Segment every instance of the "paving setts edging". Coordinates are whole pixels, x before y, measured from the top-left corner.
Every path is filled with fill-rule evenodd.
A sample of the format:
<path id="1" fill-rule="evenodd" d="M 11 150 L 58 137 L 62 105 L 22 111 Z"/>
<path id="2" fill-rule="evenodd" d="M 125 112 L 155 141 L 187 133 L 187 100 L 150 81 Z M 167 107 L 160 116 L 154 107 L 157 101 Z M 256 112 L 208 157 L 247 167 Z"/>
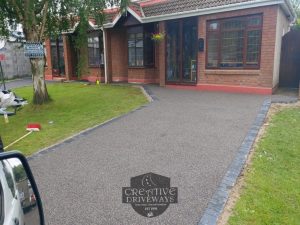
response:
<path id="1" fill-rule="evenodd" d="M 113 118 L 106 121 L 102 123 L 86 129 L 61 141 L 48 147 L 42 149 L 32 155 L 27 157 L 29 161 L 40 156 L 56 150 L 59 147 L 65 144 L 67 144 L 79 138 L 87 135 L 96 129 L 107 125 L 129 115 L 148 106 L 149 104 L 157 99 L 156 97 L 154 98 L 152 93 L 148 93 L 149 89 L 145 88 L 142 86 L 140 86 L 142 92 L 145 96 L 149 102 L 150 103 L 148 103 L 137 108 L 127 113 Z"/>
<path id="2" fill-rule="evenodd" d="M 254 143 L 258 133 L 264 122 L 267 114 L 269 110 L 271 103 L 271 99 L 267 98 L 264 102 L 255 120 L 242 143 L 234 160 L 230 166 L 222 181 L 218 188 L 214 194 L 207 207 L 198 224 L 199 225 L 216 225 L 219 218 L 224 209 L 226 203 L 229 197 L 230 192 L 232 188 L 236 183 L 239 176 L 242 171 L 249 153 Z"/>

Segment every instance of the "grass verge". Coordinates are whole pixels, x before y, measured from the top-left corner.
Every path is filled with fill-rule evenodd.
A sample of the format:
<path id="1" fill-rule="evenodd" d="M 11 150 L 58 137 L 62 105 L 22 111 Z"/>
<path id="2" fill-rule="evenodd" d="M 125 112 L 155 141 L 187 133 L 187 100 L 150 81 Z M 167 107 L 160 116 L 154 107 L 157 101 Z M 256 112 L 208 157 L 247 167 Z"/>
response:
<path id="1" fill-rule="evenodd" d="M 19 150 L 26 155 L 30 155 L 42 148 L 46 147 L 66 138 L 87 128 L 94 126 L 112 118 L 126 113 L 146 103 L 146 98 L 138 88 L 119 86 L 102 85 L 98 86 L 94 85 L 86 85 L 79 83 L 73 83 L 63 84 L 58 83 L 54 84 L 48 84 L 48 90 L 53 101 L 47 104 L 39 106 L 33 105 L 31 101 L 14 116 L 9 117 L 9 123 L 5 123 L 3 118 L 0 118 L 0 134 L 5 146 L 27 133 L 26 126 L 30 123 L 40 123 L 42 127 L 42 131 L 33 133 L 18 143 L 9 148 L 8 150 L 15 149 Z M 32 99 L 32 87 L 22 87 L 14 90 L 16 94 L 27 99 Z"/>
<path id="2" fill-rule="evenodd" d="M 240 192 L 240 197 L 233 209 L 232 214 L 228 222 L 229 225 L 292 225 L 299 224 L 300 218 L 300 107 L 294 107 L 292 108 L 285 108 L 273 116 L 270 121 L 265 133 L 258 143 L 253 156 L 252 161 L 244 176 L 243 186 Z"/>

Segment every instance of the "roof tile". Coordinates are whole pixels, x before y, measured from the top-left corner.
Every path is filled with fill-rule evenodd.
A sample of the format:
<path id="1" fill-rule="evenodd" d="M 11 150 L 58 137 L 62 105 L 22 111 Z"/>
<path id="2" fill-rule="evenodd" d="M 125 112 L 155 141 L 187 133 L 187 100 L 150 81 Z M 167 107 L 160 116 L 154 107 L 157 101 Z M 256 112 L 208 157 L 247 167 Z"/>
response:
<path id="1" fill-rule="evenodd" d="M 226 5 L 235 4 L 245 2 L 250 2 L 255 0 L 167 0 L 169 1 L 165 1 L 159 2 L 155 4 L 149 4 L 151 1 L 146 2 L 149 3 L 147 4 L 141 4 L 145 17 L 149 17 L 162 15 L 169 14 L 174 14 L 180 12 L 190 11 L 194 10 L 201 9 L 216 7 Z M 156 0 L 151 0 L 154 1 Z"/>

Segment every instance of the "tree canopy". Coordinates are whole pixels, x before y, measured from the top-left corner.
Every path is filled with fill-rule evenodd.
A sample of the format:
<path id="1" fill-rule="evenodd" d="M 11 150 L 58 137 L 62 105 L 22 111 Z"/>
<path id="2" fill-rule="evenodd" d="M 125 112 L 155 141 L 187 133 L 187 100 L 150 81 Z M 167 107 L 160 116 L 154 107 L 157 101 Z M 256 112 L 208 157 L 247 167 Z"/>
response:
<path id="1" fill-rule="evenodd" d="M 118 6 L 121 12 L 122 11 L 126 10 L 129 0 L 0 0 L 0 36 L 8 36 L 10 29 L 13 29 L 17 26 L 21 24 L 26 42 L 37 42 L 42 43 L 47 38 L 59 35 L 63 31 L 65 31 L 74 26 L 74 24 L 80 21 L 78 29 L 80 30 L 83 35 L 88 28 L 88 22 L 89 18 L 95 19 L 98 25 L 101 26 L 104 20 L 104 9 L 108 6 Z M 45 59 L 30 59 L 32 71 L 33 85 L 34 92 L 33 99 L 34 104 L 42 104 L 50 100 L 44 80 L 44 72 Z M 77 38 L 81 38 L 79 34 Z"/>
<path id="2" fill-rule="evenodd" d="M 293 28 L 296 29 L 300 29 L 300 0 L 291 0 L 292 5 L 296 13 L 297 17 L 296 22 L 295 20 L 295 24 Z"/>
<path id="3" fill-rule="evenodd" d="M 103 10 L 108 6 L 119 6 L 121 10 L 125 10 L 129 0 L 119 0 L 121 1 L 113 0 L 0 0 L 0 35 L 8 36 L 9 32 L 9 28 L 14 28 L 17 24 L 21 24 L 22 26 L 26 41 L 35 41 L 37 42 L 42 41 L 47 37 L 57 35 L 63 31 L 67 30 L 79 20 L 84 24 L 84 21 L 91 17 L 95 19 L 101 27 L 104 17 Z"/>

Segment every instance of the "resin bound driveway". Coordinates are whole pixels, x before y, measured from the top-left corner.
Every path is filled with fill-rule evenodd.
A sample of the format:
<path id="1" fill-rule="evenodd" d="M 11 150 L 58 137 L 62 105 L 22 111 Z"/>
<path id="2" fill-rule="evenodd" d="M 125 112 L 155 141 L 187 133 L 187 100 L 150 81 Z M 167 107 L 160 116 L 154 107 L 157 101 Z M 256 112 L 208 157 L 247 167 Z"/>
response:
<path id="1" fill-rule="evenodd" d="M 175 90 L 149 86 L 150 91 L 156 96 L 157 100 L 138 110 L 58 146 L 50 151 L 45 151 L 31 158 L 30 162 L 42 197 L 45 214 L 46 224 L 51 225 L 152 225 L 196 225 L 204 211 L 209 201 L 222 179 L 255 118 L 265 98 L 265 96 Z M 171 204 L 163 214 L 158 217 L 149 219 L 141 216 L 134 211 L 130 204 L 122 204 L 122 187 L 130 187 L 130 178 L 147 172 L 151 172 L 170 177 L 172 187 L 178 187 L 178 204 Z"/>

